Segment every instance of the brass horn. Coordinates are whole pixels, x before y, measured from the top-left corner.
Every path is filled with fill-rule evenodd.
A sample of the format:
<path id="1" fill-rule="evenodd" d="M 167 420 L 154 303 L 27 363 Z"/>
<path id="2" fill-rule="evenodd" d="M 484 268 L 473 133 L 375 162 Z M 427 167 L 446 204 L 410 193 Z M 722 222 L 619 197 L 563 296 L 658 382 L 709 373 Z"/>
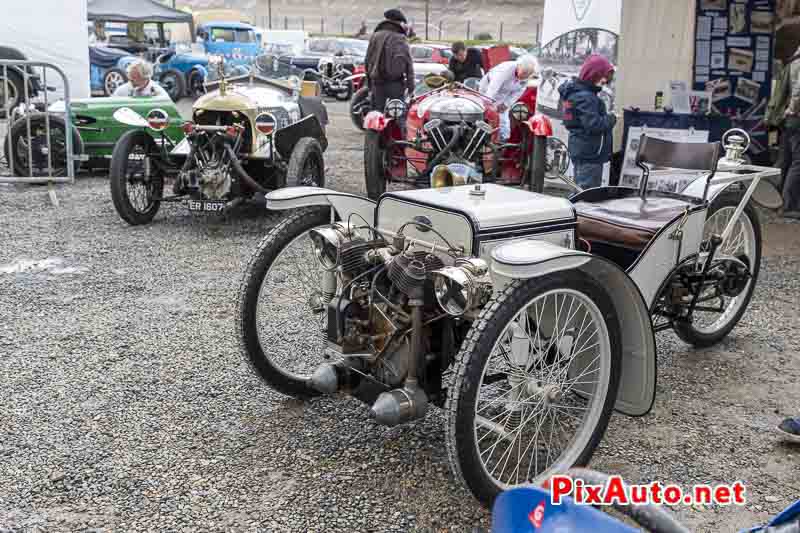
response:
<path id="1" fill-rule="evenodd" d="M 432 188 L 436 188 L 457 186 L 469 184 L 470 182 L 481 181 L 475 170 L 471 166 L 464 164 L 452 163 L 450 164 L 439 164 L 432 170 L 430 181 Z"/>

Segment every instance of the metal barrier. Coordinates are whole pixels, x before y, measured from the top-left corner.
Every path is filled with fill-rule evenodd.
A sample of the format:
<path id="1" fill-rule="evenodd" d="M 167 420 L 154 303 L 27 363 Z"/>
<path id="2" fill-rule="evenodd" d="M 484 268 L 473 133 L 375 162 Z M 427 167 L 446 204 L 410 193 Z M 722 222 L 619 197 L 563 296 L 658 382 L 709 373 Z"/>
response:
<path id="1" fill-rule="evenodd" d="M 69 82 L 63 71 L 55 65 L 43 62 L 14 60 L 0 60 L 0 133 L 11 177 L 0 175 L 0 183 L 37 184 L 74 183 L 76 164 L 80 159 L 79 155 L 74 154 L 72 117 L 70 111 L 70 91 Z M 54 176 L 51 117 L 61 115 L 61 110 L 50 112 L 49 92 L 56 89 L 48 85 L 47 74 L 50 69 L 59 75 L 63 84 L 63 114 L 66 176 Z M 25 136 L 27 153 L 27 176 L 16 176 L 23 169 L 15 169 L 15 154 L 20 147 L 17 141 L 24 137 L 13 139 L 11 134 L 14 124 L 26 120 Z M 44 119 L 45 145 L 40 137 L 36 137 L 36 144 L 31 131 L 31 114 L 40 110 Z M 46 175 L 34 176 L 34 143 L 39 157 L 47 155 Z M 51 186 L 51 199 L 57 204 L 53 190 Z M 20 106 L 23 114 L 18 117 Z M 41 69 L 40 76 L 36 69 Z"/>

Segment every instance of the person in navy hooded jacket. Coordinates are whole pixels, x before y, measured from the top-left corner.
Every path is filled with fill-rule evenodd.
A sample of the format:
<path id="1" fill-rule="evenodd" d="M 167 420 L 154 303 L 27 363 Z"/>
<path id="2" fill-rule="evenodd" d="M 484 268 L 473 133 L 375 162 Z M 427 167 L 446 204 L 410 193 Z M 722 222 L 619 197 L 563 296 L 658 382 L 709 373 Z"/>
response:
<path id="1" fill-rule="evenodd" d="M 611 159 L 613 141 L 612 132 L 616 122 L 616 116 L 608 113 L 605 105 L 598 95 L 604 85 L 610 81 L 613 75 L 614 67 L 607 59 L 599 55 L 590 55 L 584 63 L 578 77 L 563 84 L 559 89 L 562 101 L 564 125 L 569 132 L 568 151 L 574 167 L 575 180 L 583 189 L 601 186 L 604 165 Z"/>

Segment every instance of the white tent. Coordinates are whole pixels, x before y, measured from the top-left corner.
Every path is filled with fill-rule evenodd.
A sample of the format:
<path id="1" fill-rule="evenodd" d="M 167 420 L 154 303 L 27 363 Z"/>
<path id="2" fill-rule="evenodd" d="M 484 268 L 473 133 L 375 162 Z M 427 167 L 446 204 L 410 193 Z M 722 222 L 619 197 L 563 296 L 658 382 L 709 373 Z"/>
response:
<path id="1" fill-rule="evenodd" d="M 86 98 L 90 96 L 90 81 L 88 47 L 87 14 L 87 0 L 27 0 L 23 2 L 11 1 L 3 2 L 3 12 L 0 18 L 0 45 L 17 49 L 30 60 L 51 63 L 62 69 L 67 77 L 71 91 L 71 98 Z M 57 75 L 50 77 L 53 73 L 48 72 L 48 85 L 60 87 L 60 80 Z"/>
<path id="2" fill-rule="evenodd" d="M 621 27 L 622 0 L 548 0 L 545 4 L 540 45 L 545 46 L 555 39 L 565 34 L 576 30 L 587 29 L 600 29 L 619 35 Z M 672 6 L 673 2 L 665 2 L 663 4 Z"/>

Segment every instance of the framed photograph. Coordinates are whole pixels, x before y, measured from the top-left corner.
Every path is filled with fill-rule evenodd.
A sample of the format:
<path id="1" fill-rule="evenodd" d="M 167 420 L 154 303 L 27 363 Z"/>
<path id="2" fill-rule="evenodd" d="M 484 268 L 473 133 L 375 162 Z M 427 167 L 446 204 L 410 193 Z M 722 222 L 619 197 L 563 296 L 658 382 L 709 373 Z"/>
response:
<path id="1" fill-rule="evenodd" d="M 757 82 L 744 78 L 740 78 L 737 82 L 734 96 L 751 104 L 757 103 L 761 89 L 761 84 Z"/>
<path id="2" fill-rule="evenodd" d="M 751 26 L 750 33 L 758 33 L 771 34 L 773 31 L 773 14 L 765 11 L 751 11 Z"/>
<path id="3" fill-rule="evenodd" d="M 725 78 L 719 78 L 706 83 L 706 92 L 711 92 L 711 98 L 712 102 L 716 102 L 728 98 L 732 96 L 731 85 L 729 80 Z"/>
<path id="4" fill-rule="evenodd" d="M 754 53 L 750 50 L 735 48 L 730 48 L 729 51 L 728 64 L 728 68 L 732 70 L 737 70 L 741 72 L 752 72 L 754 60 Z"/>
<path id="5" fill-rule="evenodd" d="M 725 53 L 716 53 L 711 55 L 711 69 L 725 69 Z"/>
<path id="6" fill-rule="evenodd" d="M 728 6 L 728 0 L 700 0 L 700 6 L 702 10 L 727 10 Z"/>
<path id="7" fill-rule="evenodd" d="M 746 19 L 746 5 L 734 3 L 730 5 L 729 16 L 729 33 L 734 34 L 740 34 L 745 32 L 747 28 Z"/>

